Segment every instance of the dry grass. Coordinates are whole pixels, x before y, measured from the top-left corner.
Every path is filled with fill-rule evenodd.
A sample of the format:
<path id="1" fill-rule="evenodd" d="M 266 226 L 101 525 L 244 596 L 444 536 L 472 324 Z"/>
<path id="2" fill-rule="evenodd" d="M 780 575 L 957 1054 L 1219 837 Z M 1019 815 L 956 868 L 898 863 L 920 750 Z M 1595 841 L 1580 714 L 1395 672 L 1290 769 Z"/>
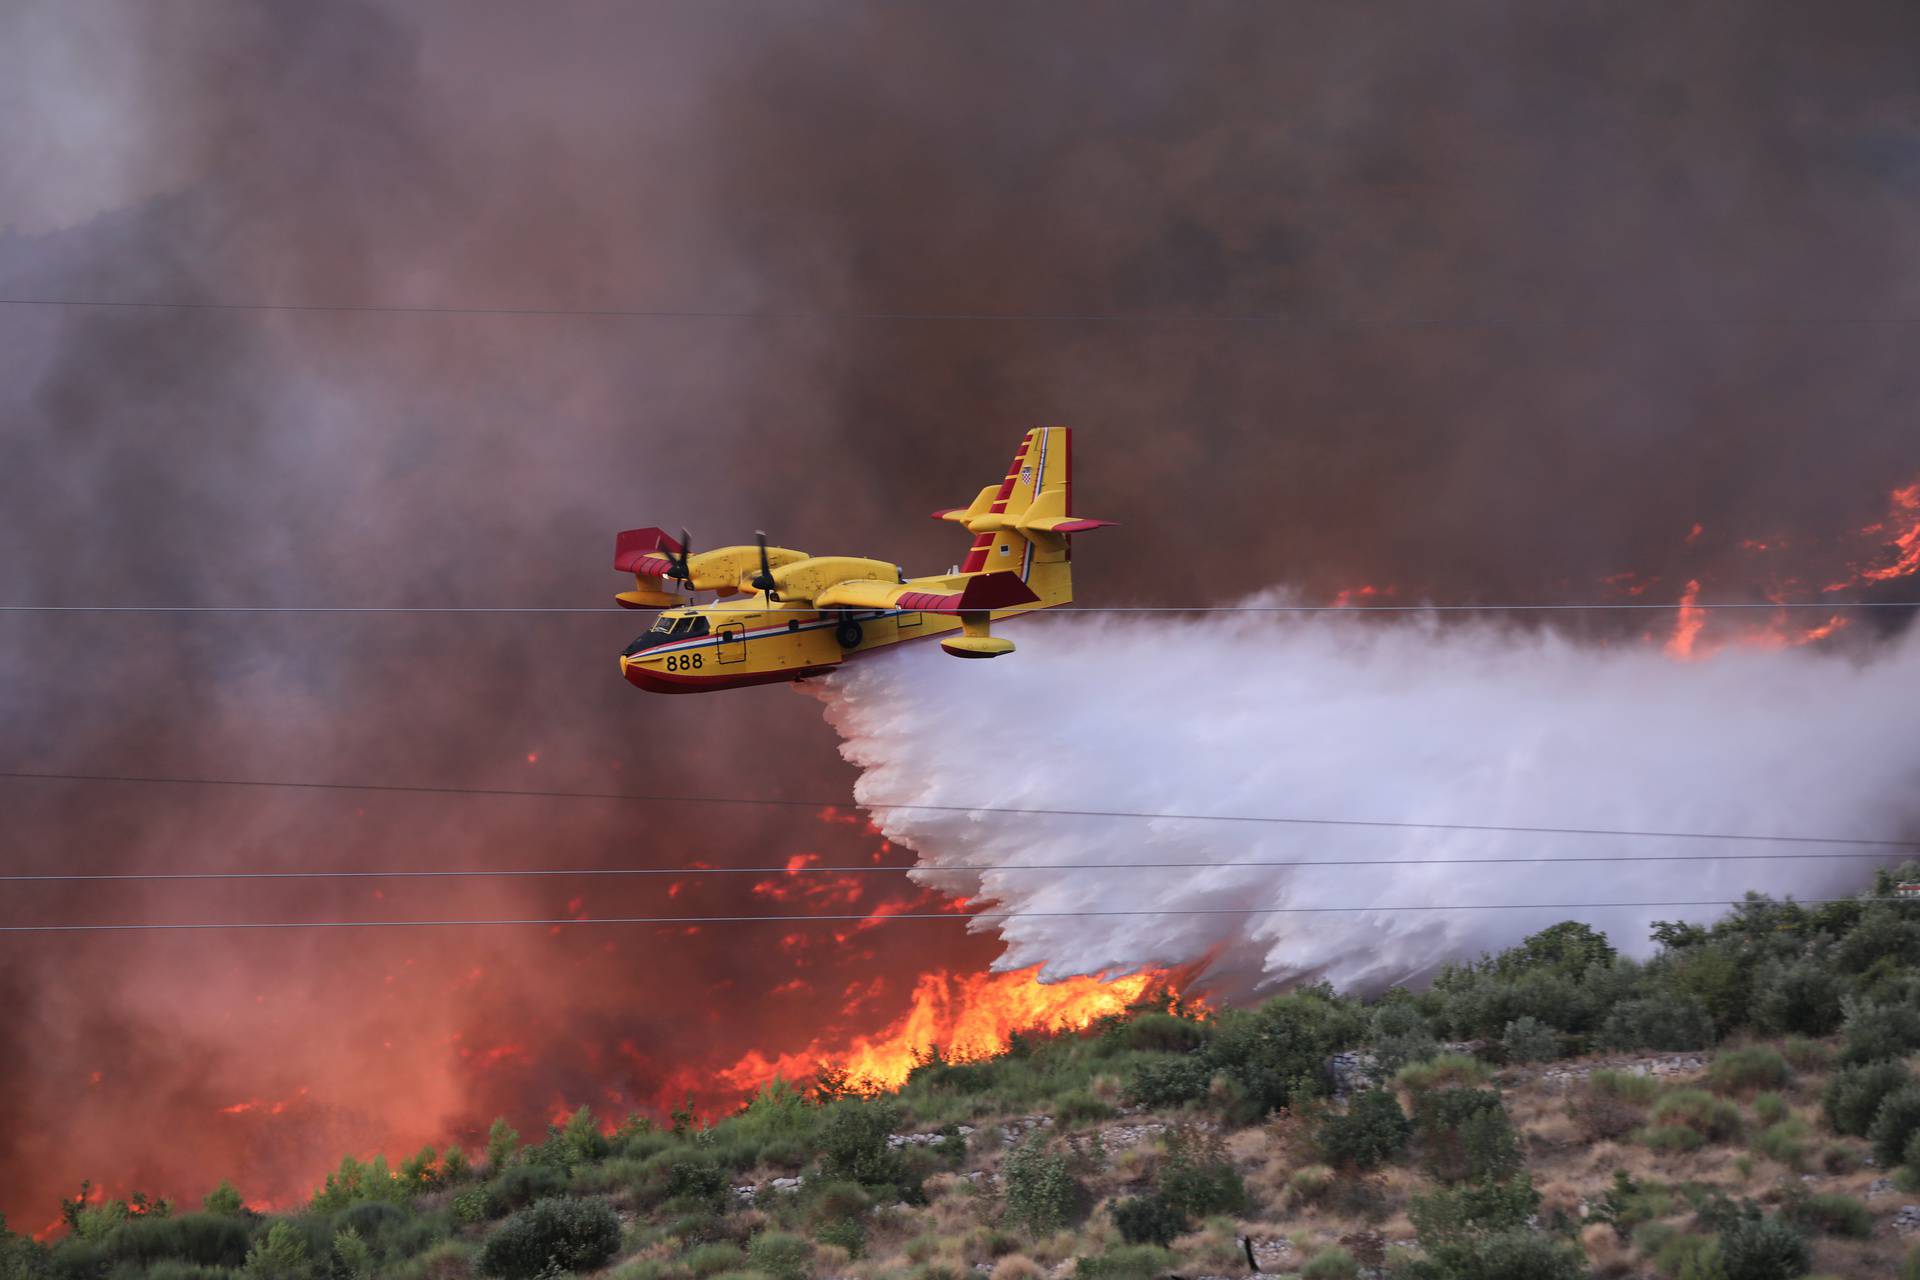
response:
<path id="1" fill-rule="evenodd" d="M 1584 1228 L 1580 1234 L 1580 1240 L 1589 1264 L 1597 1275 L 1605 1277 L 1619 1277 L 1628 1275 L 1635 1269 L 1631 1250 L 1621 1243 L 1616 1232 L 1608 1224 L 1596 1223 Z"/>
<path id="2" fill-rule="evenodd" d="M 999 1260 L 994 1266 L 990 1274 L 990 1280 L 1043 1280 L 1048 1274 L 1047 1270 L 1031 1259 L 1022 1254 L 1013 1254 Z"/>

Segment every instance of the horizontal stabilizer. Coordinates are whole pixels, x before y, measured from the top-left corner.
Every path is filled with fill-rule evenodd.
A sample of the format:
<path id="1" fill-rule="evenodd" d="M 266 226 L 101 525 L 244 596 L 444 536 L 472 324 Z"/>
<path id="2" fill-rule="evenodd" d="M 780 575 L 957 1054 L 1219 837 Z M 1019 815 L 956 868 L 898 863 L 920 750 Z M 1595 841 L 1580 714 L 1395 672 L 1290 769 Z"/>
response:
<path id="1" fill-rule="evenodd" d="M 679 554 L 682 549 L 680 542 L 658 527 L 651 527 L 623 531 L 617 534 L 614 567 L 617 571 L 658 576 L 672 568 L 672 562 L 665 553 Z"/>
<path id="2" fill-rule="evenodd" d="M 1011 608 L 1038 602 L 1039 598 L 1017 574 L 1012 572 L 991 572 L 969 577 L 960 592 L 906 591 L 900 594 L 895 604 L 897 608 L 944 614 Z"/>

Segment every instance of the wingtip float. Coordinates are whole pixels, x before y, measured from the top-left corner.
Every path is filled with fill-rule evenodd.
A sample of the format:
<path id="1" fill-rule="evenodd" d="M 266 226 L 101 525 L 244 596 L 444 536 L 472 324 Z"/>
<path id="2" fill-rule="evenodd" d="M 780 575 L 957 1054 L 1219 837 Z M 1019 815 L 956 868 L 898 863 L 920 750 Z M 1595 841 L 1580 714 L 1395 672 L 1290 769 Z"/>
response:
<path id="1" fill-rule="evenodd" d="M 769 545 L 763 532 L 754 544 L 694 553 L 684 530 L 677 539 L 658 527 L 627 530 L 617 535 L 614 568 L 634 575 L 634 588 L 615 597 L 626 608 L 663 610 L 655 624 L 620 655 L 620 670 L 629 683 L 651 692 L 688 693 L 794 680 L 825 674 L 847 659 L 895 644 L 935 635 L 952 656 L 979 659 L 1012 653 L 1012 642 L 991 632 L 995 621 L 1071 602 L 1070 535 L 1111 524 L 1073 514 L 1070 430 L 1053 427 L 1029 430 L 1003 480 L 983 488 L 970 506 L 934 512 L 934 518 L 959 524 L 975 536 L 965 563 L 949 574 L 909 578 L 894 564 L 859 557 L 819 556 Z M 712 604 L 694 604 L 691 595 L 714 592 Z"/>

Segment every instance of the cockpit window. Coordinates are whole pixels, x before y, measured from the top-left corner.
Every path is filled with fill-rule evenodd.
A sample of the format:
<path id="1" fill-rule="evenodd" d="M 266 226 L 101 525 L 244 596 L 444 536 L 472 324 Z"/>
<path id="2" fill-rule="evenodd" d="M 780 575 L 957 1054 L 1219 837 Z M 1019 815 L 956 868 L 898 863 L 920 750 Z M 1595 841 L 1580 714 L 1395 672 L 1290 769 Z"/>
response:
<path id="1" fill-rule="evenodd" d="M 623 652 L 625 656 L 632 656 L 646 649 L 670 642 L 705 636 L 710 633 L 710 622 L 705 616 L 696 614 L 673 617 L 662 616 L 649 631 L 634 640 Z"/>

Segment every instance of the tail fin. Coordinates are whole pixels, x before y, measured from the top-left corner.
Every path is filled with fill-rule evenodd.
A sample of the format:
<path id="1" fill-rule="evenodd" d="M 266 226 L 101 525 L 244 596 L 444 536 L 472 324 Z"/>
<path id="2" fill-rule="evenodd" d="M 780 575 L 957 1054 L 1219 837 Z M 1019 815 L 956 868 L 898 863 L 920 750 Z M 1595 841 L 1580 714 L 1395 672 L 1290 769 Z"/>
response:
<path id="1" fill-rule="evenodd" d="M 1066 535 L 1114 523 L 1073 516 L 1071 429 L 1063 427 L 1031 428 L 1000 485 L 984 487 L 969 508 L 935 512 L 933 516 L 965 526 L 976 535 L 962 572 L 1018 571 L 1023 581 L 1030 580 L 1035 565 L 1062 565 L 1062 571 L 1046 573 L 1065 590 L 1064 566 L 1069 557 Z"/>

